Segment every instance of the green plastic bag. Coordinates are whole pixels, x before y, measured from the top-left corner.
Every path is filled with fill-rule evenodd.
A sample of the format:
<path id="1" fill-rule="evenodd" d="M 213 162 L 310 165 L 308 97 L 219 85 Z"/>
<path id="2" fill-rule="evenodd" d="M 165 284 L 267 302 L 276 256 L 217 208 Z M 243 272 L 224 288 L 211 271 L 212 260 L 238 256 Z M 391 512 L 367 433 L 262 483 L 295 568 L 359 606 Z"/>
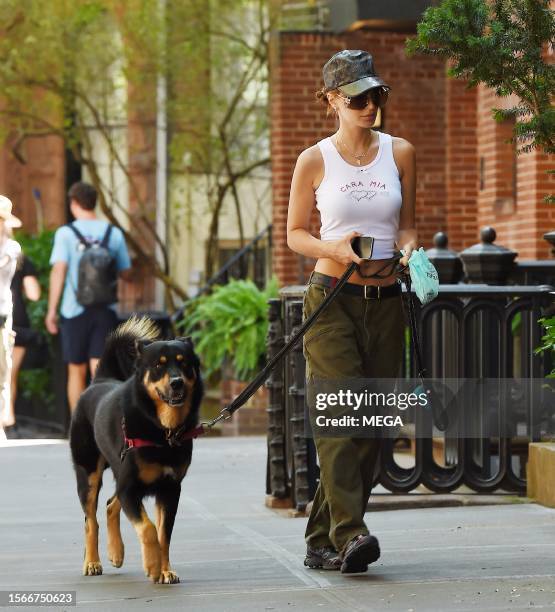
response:
<path id="1" fill-rule="evenodd" d="M 417 296 L 422 304 L 426 304 L 433 300 L 438 295 L 439 287 L 439 277 L 436 269 L 425 253 L 423 246 L 418 249 L 413 250 L 409 259 L 409 270 L 411 283 L 414 287 Z M 405 251 L 401 248 L 401 253 L 405 256 Z"/>

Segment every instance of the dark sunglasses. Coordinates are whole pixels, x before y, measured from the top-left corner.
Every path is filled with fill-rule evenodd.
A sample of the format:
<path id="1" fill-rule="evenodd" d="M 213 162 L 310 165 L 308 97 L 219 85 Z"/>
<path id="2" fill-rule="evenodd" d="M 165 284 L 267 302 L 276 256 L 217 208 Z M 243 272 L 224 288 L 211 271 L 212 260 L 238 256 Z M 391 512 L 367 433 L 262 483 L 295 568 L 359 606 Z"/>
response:
<path id="1" fill-rule="evenodd" d="M 389 90 L 383 87 L 376 87 L 365 92 L 357 96 L 352 97 L 342 96 L 344 99 L 346 104 L 350 109 L 357 110 L 362 110 L 366 108 L 370 101 L 377 107 L 383 107 L 387 102 Z"/>

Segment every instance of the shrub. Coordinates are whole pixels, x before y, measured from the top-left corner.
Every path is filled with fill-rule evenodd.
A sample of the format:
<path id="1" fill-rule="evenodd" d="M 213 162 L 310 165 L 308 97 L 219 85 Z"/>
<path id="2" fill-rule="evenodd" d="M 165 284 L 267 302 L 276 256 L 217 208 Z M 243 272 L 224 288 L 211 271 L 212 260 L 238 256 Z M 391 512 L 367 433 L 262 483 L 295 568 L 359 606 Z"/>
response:
<path id="1" fill-rule="evenodd" d="M 548 318 L 541 318 L 537 321 L 546 329 L 546 334 L 542 338 L 542 344 L 534 350 L 535 355 L 547 351 L 551 352 L 552 357 L 555 356 L 555 316 Z M 546 377 L 551 378 L 555 378 L 555 363 L 551 373 Z"/>
<path id="2" fill-rule="evenodd" d="M 268 329 L 268 300 L 273 297 L 277 297 L 277 280 L 273 278 L 262 292 L 251 280 L 232 280 L 225 285 L 217 286 L 211 294 L 194 299 L 185 309 L 183 327 L 185 333 L 190 333 L 195 344 L 195 348 L 202 360 L 206 377 L 221 367 L 227 358 L 232 364 L 238 380 L 248 380 L 257 372 L 264 360 L 266 351 L 266 337 Z"/>

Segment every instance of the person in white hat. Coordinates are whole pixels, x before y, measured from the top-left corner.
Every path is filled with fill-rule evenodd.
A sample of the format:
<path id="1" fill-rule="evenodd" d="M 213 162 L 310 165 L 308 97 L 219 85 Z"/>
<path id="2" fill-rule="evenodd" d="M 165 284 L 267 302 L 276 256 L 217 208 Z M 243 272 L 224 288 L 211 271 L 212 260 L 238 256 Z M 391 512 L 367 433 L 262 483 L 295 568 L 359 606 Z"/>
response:
<path id="1" fill-rule="evenodd" d="M 12 353 L 14 342 L 14 334 L 12 330 L 12 311 L 13 307 L 10 286 L 21 250 L 19 243 L 9 237 L 7 229 L 21 227 L 22 223 L 17 217 L 12 214 L 12 201 L 5 196 L 0 195 L 0 411 L 4 414 L 9 409 L 11 400 L 11 379 Z M 5 433 L 0 423 L 0 436 L 5 439 Z"/>

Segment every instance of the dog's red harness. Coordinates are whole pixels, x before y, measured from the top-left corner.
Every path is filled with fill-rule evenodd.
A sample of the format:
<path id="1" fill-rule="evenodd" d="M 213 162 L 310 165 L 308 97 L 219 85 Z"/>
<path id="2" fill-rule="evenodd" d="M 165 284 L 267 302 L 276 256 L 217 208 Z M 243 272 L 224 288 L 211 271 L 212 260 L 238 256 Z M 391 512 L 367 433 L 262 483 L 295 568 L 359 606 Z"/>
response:
<path id="1" fill-rule="evenodd" d="M 127 434 L 125 422 L 125 417 L 122 417 L 121 421 L 121 425 L 124 439 L 124 447 L 121 452 L 120 457 L 122 461 L 127 453 L 131 448 L 150 447 L 160 447 L 163 446 L 150 440 L 139 438 L 129 438 Z"/>
<path id="2" fill-rule="evenodd" d="M 165 444 L 160 444 L 147 439 L 137 438 L 128 438 L 125 423 L 125 417 L 122 417 L 121 423 L 124 440 L 124 447 L 120 455 L 122 462 L 130 448 L 153 447 L 158 447 L 162 448 L 166 446 Z M 188 439 L 193 439 L 205 433 L 203 425 L 200 425 L 179 435 L 178 440 L 179 443 Z M 166 437 L 169 446 L 175 446 L 174 439 L 175 433 L 171 430 L 167 430 Z"/>

